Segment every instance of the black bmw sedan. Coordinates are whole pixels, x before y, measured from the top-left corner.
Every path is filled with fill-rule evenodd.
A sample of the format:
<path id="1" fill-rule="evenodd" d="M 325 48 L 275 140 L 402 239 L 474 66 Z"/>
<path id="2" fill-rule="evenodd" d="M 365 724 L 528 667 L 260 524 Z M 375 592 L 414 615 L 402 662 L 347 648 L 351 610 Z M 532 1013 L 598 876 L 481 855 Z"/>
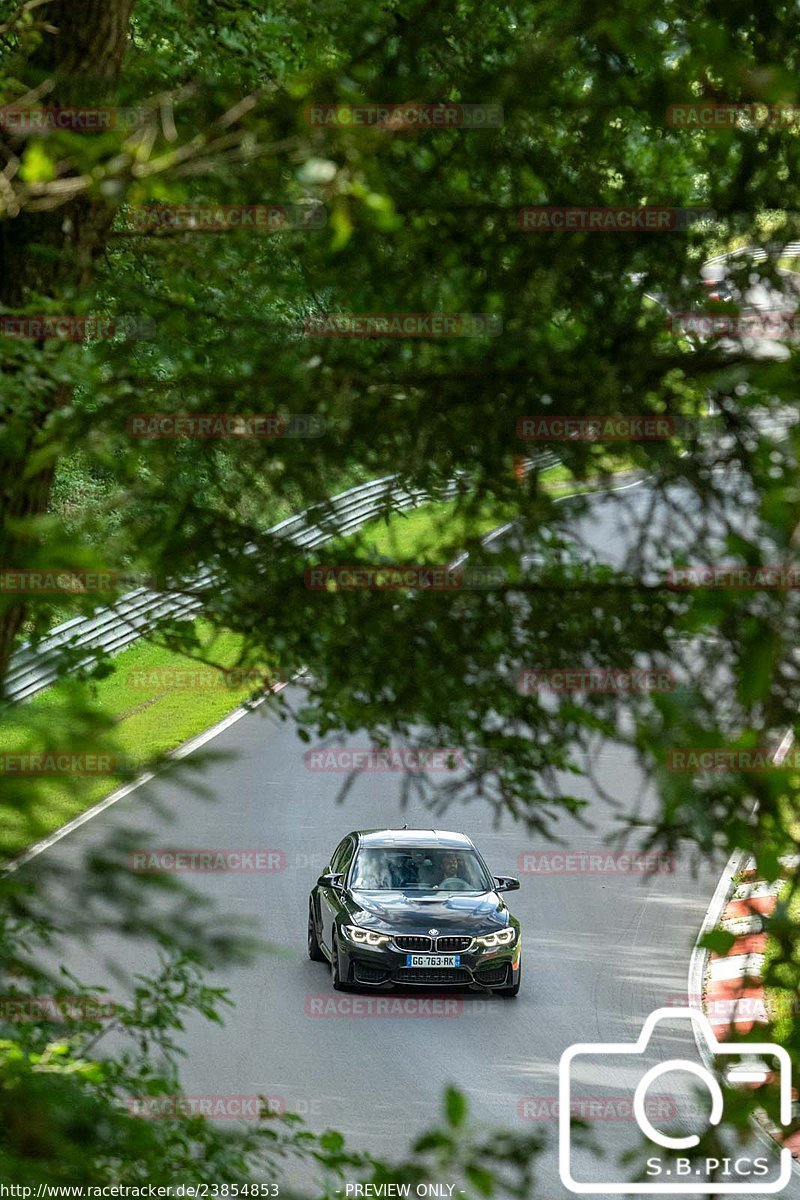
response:
<path id="1" fill-rule="evenodd" d="M 308 950 L 311 960 L 330 962 L 334 990 L 356 985 L 379 989 L 397 986 L 449 986 L 517 996 L 521 974 L 520 923 L 512 916 L 500 893 L 520 888 L 517 878 L 492 876 L 471 840 L 465 834 L 429 829 L 388 829 L 351 832 L 342 840 L 309 897 Z"/>

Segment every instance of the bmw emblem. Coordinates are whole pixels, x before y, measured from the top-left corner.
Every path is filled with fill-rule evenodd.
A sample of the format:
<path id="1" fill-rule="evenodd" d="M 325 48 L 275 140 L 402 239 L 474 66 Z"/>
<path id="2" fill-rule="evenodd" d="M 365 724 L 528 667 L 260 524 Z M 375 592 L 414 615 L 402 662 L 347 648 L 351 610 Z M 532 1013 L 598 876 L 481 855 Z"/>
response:
<path id="1" fill-rule="evenodd" d="M 430 936 L 436 936 L 439 932 L 437 928 L 432 928 L 428 931 Z"/>

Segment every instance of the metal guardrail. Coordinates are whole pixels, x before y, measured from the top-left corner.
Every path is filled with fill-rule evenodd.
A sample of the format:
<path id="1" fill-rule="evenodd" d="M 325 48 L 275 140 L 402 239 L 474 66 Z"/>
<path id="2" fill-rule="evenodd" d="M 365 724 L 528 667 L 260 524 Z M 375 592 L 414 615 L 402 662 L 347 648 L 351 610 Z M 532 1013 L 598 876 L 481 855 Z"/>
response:
<path id="1" fill-rule="evenodd" d="M 140 588 L 126 594 L 112 606 L 100 608 L 90 617 L 77 617 L 57 626 L 36 644 L 24 644 L 12 654 L 4 684 L 4 701 L 21 702 L 34 696 L 52 684 L 62 675 L 73 674 L 90 667 L 96 662 L 98 651 L 112 656 L 152 630 L 164 619 L 188 619 L 200 610 L 203 601 L 195 595 L 172 595 Z M 302 550 L 311 550 L 336 538 L 355 532 L 370 520 L 385 514 L 409 510 L 432 498 L 424 490 L 407 490 L 396 485 L 394 476 L 387 476 L 350 489 L 281 522 L 266 532 L 274 538 L 285 539 Z M 546 451 L 524 461 L 528 469 L 545 469 L 561 461 L 555 453 Z M 206 587 L 214 582 L 212 571 L 204 570 L 191 581 L 193 589 Z M 442 500 L 454 498 L 461 488 L 457 478 L 433 498 Z"/>
<path id="2" fill-rule="evenodd" d="M 763 262 L 771 255 L 762 248 L 746 246 L 722 254 L 707 260 L 703 265 L 710 265 L 725 261 L 732 257 L 749 255 L 754 262 Z M 786 244 L 779 250 L 778 257 L 787 257 L 791 258 L 800 257 L 800 242 Z M 775 247 L 772 252 L 773 258 L 775 255 Z"/>

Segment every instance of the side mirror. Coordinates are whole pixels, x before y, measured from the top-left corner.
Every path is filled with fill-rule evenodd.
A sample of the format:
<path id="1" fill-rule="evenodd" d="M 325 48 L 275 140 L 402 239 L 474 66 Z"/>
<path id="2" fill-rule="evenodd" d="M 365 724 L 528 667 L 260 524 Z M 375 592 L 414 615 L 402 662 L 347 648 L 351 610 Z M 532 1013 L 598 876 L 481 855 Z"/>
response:
<path id="1" fill-rule="evenodd" d="M 502 892 L 516 890 L 520 889 L 520 883 L 518 878 L 507 876 L 497 876 L 495 879 L 495 891 Z"/>
<path id="2" fill-rule="evenodd" d="M 320 876 L 316 885 L 324 888 L 342 888 L 343 873 L 328 873 Z"/>

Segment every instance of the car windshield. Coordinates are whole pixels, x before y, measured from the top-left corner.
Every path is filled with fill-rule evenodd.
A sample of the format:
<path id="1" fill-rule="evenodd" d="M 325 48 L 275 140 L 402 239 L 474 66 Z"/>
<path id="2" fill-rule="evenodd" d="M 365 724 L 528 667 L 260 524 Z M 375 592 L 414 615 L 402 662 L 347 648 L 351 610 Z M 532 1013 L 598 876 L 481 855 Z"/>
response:
<path id="1" fill-rule="evenodd" d="M 457 891 L 478 893 L 493 889 L 493 883 L 473 850 L 457 849 L 414 847 L 361 847 L 354 863 L 351 886 L 356 889 L 377 891 L 394 890 Z"/>

